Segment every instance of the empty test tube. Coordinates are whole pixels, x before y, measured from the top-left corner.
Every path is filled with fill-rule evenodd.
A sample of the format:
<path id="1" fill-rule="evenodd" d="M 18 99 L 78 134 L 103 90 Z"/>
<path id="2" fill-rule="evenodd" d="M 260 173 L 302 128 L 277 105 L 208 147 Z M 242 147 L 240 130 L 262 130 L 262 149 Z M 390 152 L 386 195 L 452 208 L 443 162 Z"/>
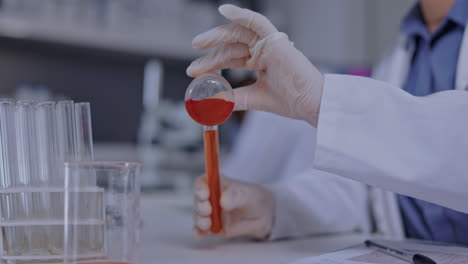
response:
<path id="1" fill-rule="evenodd" d="M 35 103 L 32 101 L 18 101 L 16 106 L 15 117 L 17 141 L 18 159 L 18 180 L 20 185 L 25 186 L 31 186 L 31 176 L 38 173 L 38 163 L 36 140 L 35 108 Z"/>
<path id="2" fill-rule="evenodd" d="M 89 161 L 93 160 L 93 153 L 91 119 L 90 104 L 82 102 L 75 104 L 75 110 L 76 136 L 77 160 L 82 161 Z"/>
<path id="3" fill-rule="evenodd" d="M 1 99 L 0 102 L 0 179 L 1 189 L 9 188 L 14 186 L 16 182 L 17 169 L 16 156 L 16 149 L 14 113 L 14 102 L 10 100 Z"/>
<path id="4" fill-rule="evenodd" d="M 74 102 L 70 100 L 60 101 L 56 103 L 56 117 L 57 139 L 57 145 L 58 157 L 57 162 L 59 177 L 64 180 L 64 162 L 69 161 L 75 161 L 77 156 L 75 123 L 75 107 Z M 57 230 L 52 230 L 53 239 L 50 239 L 56 243 L 51 243 L 50 248 L 51 252 L 60 252 L 63 248 L 63 232 L 57 233 Z M 63 196 L 60 195 L 51 200 L 53 207 L 63 209 L 65 204 L 64 203 Z M 63 216 L 64 210 L 54 210 L 55 217 Z"/>
<path id="5" fill-rule="evenodd" d="M 33 187 L 31 178 L 38 173 L 38 157 L 36 141 L 35 105 L 34 101 L 18 101 L 15 110 L 16 138 L 17 142 L 18 168 L 18 185 L 24 188 Z M 28 220 L 45 218 L 46 216 L 42 210 L 44 203 L 42 194 L 38 197 L 34 192 L 26 192 L 23 190 L 18 196 L 25 212 L 25 218 Z M 45 251 L 44 243 L 45 237 L 45 228 L 42 226 L 31 226 L 23 228 L 25 235 L 26 251 L 22 254 L 37 255 Z"/>
<path id="6" fill-rule="evenodd" d="M 90 103 L 84 102 L 75 103 L 75 131 L 76 159 L 78 161 L 89 161 L 93 160 L 93 142 L 92 137 L 91 118 Z M 93 176 L 85 178 L 85 182 L 82 183 L 89 186 L 96 186 L 96 178 L 93 171 L 89 171 Z"/>
<path id="7" fill-rule="evenodd" d="M 59 162 L 60 161 L 57 143 L 57 131 L 55 102 L 48 101 L 36 103 L 36 117 L 37 143 L 39 167 L 38 177 L 34 180 L 38 182 L 41 187 L 41 207 L 47 219 L 51 221 L 58 219 L 63 219 L 63 207 L 56 206 L 56 200 L 52 199 L 52 194 L 47 187 L 62 187 L 64 183 L 63 173 L 60 169 Z M 58 229 L 51 225 L 45 227 L 45 238 L 43 242 L 47 252 L 57 252 L 63 233 L 57 231 Z"/>
<path id="8" fill-rule="evenodd" d="M 13 194 L 6 192 L 16 187 L 17 179 L 17 164 L 15 122 L 14 115 L 15 105 L 13 101 L 1 99 L 0 102 L 0 182 L 2 191 L 1 196 L 1 209 L 2 223 L 1 228 L 4 235 L 2 244 L 4 252 L 7 254 L 18 252 L 23 252 L 25 249 L 25 234 L 19 229 L 11 229 L 11 232 L 5 232 L 5 219 L 12 219 L 24 217 L 24 208 L 21 203 Z"/>
<path id="9" fill-rule="evenodd" d="M 74 102 L 70 100 L 66 101 L 61 101 L 57 102 L 56 106 L 57 126 L 58 152 L 60 160 L 59 163 L 62 164 L 66 161 L 75 161 L 77 157 L 77 152 L 75 139 L 76 135 L 75 126 L 75 109 Z"/>
<path id="10" fill-rule="evenodd" d="M 55 102 L 48 101 L 44 102 L 36 103 L 36 119 L 37 139 L 37 143 L 39 166 L 39 171 L 37 181 L 42 185 L 50 186 L 50 185 L 58 187 L 63 186 L 63 177 L 60 177 L 58 170 L 58 159 L 57 136 L 56 121 Z"/>

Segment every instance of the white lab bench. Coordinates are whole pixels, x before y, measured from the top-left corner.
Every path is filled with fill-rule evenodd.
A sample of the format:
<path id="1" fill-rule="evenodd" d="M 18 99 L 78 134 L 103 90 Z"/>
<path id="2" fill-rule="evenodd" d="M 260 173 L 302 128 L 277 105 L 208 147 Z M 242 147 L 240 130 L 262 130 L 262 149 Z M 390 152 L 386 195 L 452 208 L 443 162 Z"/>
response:
<path id="1" fill-rule="evenodd" d="M 365 236 L 356 234 L 322 236 L 290 241 L 266 242 L 252 242 L 236 240 L 231 241 L 215 239 L 195 240 L 192 236 L 191 194 L 179 195 L 171 193 L 158 193 L 156 194 L 143 194 L 141 201 L 141 212 L 143 223 L 141 234 L 140 264 L 172 263 L 195 264 L 209 264 L 213 263 L 220 264 L 260 264 L 264 263 L 273 264 L 285 264 L 298 259 L 336 250 L 354 245 L 364 241 Z"/>

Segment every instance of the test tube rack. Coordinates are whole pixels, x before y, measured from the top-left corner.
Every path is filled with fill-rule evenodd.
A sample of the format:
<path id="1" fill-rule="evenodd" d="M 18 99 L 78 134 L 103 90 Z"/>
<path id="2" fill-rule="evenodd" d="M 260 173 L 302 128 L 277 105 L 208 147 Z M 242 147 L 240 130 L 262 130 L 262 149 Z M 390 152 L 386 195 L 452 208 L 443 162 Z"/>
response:
<path id="1" fill-rule="evenodd" d="M 64 161 L 92 161 L 93 151 L 90 107 L 89 103 L 75 103 L 71 101 L 47 102 L 20 101 L 16 102 L 8 99 L 0 99 L 0 257 L 0 262 L 5 263 L 56 263 L 64 260 L 64 224 L 78 225 L 75 234 L 67 234 L 68 238 L 80 242 L 79 259 L 91 259 L 106 256 L 104 191 L 98 187 L 94 178 L 74 191 L 76 195 L 71 196 L 80 201 L 75 203 L 78 208 L 68 208 L 79 218 L 65 224 L 65 214 Z"/>

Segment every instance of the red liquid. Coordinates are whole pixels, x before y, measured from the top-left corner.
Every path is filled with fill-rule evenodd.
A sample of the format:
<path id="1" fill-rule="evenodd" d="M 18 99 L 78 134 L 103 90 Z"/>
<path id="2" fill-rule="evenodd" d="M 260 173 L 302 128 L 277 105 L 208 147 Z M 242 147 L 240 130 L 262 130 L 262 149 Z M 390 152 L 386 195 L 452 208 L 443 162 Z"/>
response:
<path id="1" fill-rule="evenodd" d="M 212 208 L 211 219 L 212 224 L 210 230 L 213 233 L 219 233 L 222 229 L 222 210 L 220 204 L 220 198 L 221 194 L 220 187 L 219 162 L 218 132 L 216 128 L 204 131 L 205 162 L 206 168 L 207 183 L 210 191 L 209 200 Z M 220 124 L 227 120 L 231 114 L 234 108 L 234 103 L 223 99 L 215 98 L 209 98 L 201 100 L 196 100 L 190 99 L 185 102 L 186 109 L 192 119 L 201 124 L 207 126 L 215 126 Z"/>
<path id="2" fill-rule="evenodd" d="M 184 102 L 188 113 L 192 119 L 201 124 L 207 126 L 215 126 L 220 124 L 227 120 L 231 114 L 234 108 L 234 102 L 227 101 L 223 99 L 213 98 L 209 98 L 201 100 L 194 100 L 190 99 Z"/>
<path id="3" fill-rule="evenodd" d="M 207 178 L 207 182 L 210 193 L 209 200 L 212 208 L 211 219 L 212 224 L 211 227 L 211 232 L 216 233 L 220 232 L 222 229 L 222 218 L 221 214 L 222 210 L 220 204 L 220 200 L 221 192 L 220 187 L 219 162 L 218 158 L 219 154 L 218 141 L 218 132 L 217 128 L 212 130 L 205 130 L 204 133 L 205 160 L 206 174 Z"/>

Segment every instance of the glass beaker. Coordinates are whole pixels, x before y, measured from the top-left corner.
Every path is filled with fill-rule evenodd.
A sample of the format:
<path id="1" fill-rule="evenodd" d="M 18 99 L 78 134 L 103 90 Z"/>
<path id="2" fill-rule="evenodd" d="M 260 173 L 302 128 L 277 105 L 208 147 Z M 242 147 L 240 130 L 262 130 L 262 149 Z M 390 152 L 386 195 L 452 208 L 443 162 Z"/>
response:
<path id="1" fill-rule="evenodd" d="M 140 164 L 129 162 L 83 162 L 65 162 L 65 198 L 64 263 L 84 263 L 88 264 L 101 263 L 138 263 L 139 230 L 140 222 L 139 208 L 140 190 Z"/>

